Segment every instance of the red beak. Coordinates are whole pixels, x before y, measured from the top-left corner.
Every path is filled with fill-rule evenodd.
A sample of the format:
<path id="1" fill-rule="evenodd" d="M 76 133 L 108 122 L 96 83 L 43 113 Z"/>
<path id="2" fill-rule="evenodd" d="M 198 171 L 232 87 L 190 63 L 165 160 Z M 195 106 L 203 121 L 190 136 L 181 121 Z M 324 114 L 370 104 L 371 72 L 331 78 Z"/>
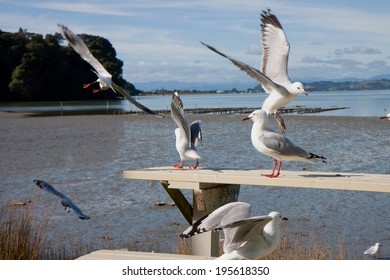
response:
<path id="1" fill-rule="evenodd" d="M 242 121 L 250 120 L 252 119 L 248 116 L 244 118 L 243 117 Z"/>

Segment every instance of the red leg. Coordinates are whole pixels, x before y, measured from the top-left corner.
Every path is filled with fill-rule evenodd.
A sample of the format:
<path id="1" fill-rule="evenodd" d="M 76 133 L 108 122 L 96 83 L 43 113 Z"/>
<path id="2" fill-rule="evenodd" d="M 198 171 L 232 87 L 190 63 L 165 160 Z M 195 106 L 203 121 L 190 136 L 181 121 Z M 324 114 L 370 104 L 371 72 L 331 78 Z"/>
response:
<path id="1" fill-rule="evenodd" d="M 196 159 L 196 165 L 194 166 L 190 166 L 190 169 L 196 169 L 198 167 L 199 163 L 198 159 L 197 161 Z"/>
<path id="2" fill-rule="evenodd" d="M 95 89 L 91 92 L 96 93 L 101 91 L 101 89 Z"/>
<path id="3" fill-rule="evenodd" d="M 83 85 L 83 88 L 87 88 L 93 84 L 97 82 L 98 81 L 94 81 L 94 82 L 86 84 Z"/>
<path id="4" fill-rule="evenodd" d="M 179 169 L 183 168 L 183 166 L 184 162 L 182 161 L 181 160 L 180 164 L 177 164 L 173 165 L 173 167 Z"/>
<path id="5" fill-rule="evenodd" d="M 260 175 L 265 176 L 271 178 L 275 177 L 274 176 L 274 173 L 277 166 L 278 162 L 277 160 L 274 160 L 274 166 L 271 174 L 262 174 Z"/>

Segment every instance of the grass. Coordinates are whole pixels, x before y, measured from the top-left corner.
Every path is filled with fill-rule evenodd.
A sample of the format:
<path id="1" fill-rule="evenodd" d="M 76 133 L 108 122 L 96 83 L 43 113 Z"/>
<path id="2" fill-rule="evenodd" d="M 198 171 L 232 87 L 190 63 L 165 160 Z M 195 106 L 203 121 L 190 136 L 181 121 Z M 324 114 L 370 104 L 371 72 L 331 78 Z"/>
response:
<path id="1" fill-rule="evenodd" d="M 43 259 L 48 260 L 73 259 L 86 253 L 86 248 L 72 248 L 69 241 L 53 246 L 47 240 L 47 235 L 49 223 L 49 216 L 38 217 L 35 204 L 29 204 L 27 205 L 18 207 L 7 205 L 0 206 L 0 260 L 32 260 Z"/>

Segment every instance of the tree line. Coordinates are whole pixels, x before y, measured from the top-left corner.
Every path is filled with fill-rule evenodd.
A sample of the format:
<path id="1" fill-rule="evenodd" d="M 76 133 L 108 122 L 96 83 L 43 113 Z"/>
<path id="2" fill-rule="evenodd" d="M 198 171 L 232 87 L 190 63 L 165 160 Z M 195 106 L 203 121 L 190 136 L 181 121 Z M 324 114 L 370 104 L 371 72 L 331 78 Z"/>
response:
<path id="1" fill-rule="evenodd" d="M 60 33 L 43 35 L 29 32 L 20 28 L 18 32 L 13 33 L 0 31 L 0 63 L 1 67 L 0 84 L 0 102 L 31 101 L 52 101 L 85 100 L 117 99 L 121 97 L 112 91 L 107 91 L 92 93 L 92 89 L 83 89 L 82 85 L 98 79 L 92 71 L 90 65 L 81 58 L 67 43 Z M 94 56 L 98 58 L 105 68 L 110 72 L 115 83 L 124 88 L 134 95 L 140 93 L 133 85 L 122 78 L 123 61 L 116 57 L 116 52 L 111 43 L 103 37 L 83 34 L 80 35 Z"/>

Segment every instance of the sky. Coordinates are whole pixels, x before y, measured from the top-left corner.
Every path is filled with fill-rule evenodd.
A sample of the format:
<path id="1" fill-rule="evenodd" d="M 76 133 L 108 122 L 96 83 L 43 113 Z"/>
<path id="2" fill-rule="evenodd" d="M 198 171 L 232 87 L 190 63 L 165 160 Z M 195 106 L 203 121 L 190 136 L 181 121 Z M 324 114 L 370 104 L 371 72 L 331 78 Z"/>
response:
<path id="1" fill-rule="evenodd" d="M 226 83 L 239 82 L 258 83 L 241 71 L 224 58 L 217 55 L 200 44 L 200 40 L 231 56 L 260 69 L 261 53 L 260 13 L 269 7 L 282 24 L 290 44 L 290 50 L 288 70 L 292 81 L 333 80 L 352 78 L 366 79 L 377 75 L 390 74 L 390 2 L 386 0 L 355 1 L 337 0 L 318 1 L 310 0 L 134 0 L 87 1 L 79 0 L 56 1 L 31 0 L 0 0 L 0 30 L 8 32 L 17 32 L 20 27 L 30 32 L 45 34 L 53 34 L 59 31 L 57 23 L 64 24 L 77 34 L 82 33 L 101 36 L 109 40 L 117 51 L 117 57 L 124 62 L 123 77 L 141 89 L 144 83 L 176 81 L 183 83 Z"/>

